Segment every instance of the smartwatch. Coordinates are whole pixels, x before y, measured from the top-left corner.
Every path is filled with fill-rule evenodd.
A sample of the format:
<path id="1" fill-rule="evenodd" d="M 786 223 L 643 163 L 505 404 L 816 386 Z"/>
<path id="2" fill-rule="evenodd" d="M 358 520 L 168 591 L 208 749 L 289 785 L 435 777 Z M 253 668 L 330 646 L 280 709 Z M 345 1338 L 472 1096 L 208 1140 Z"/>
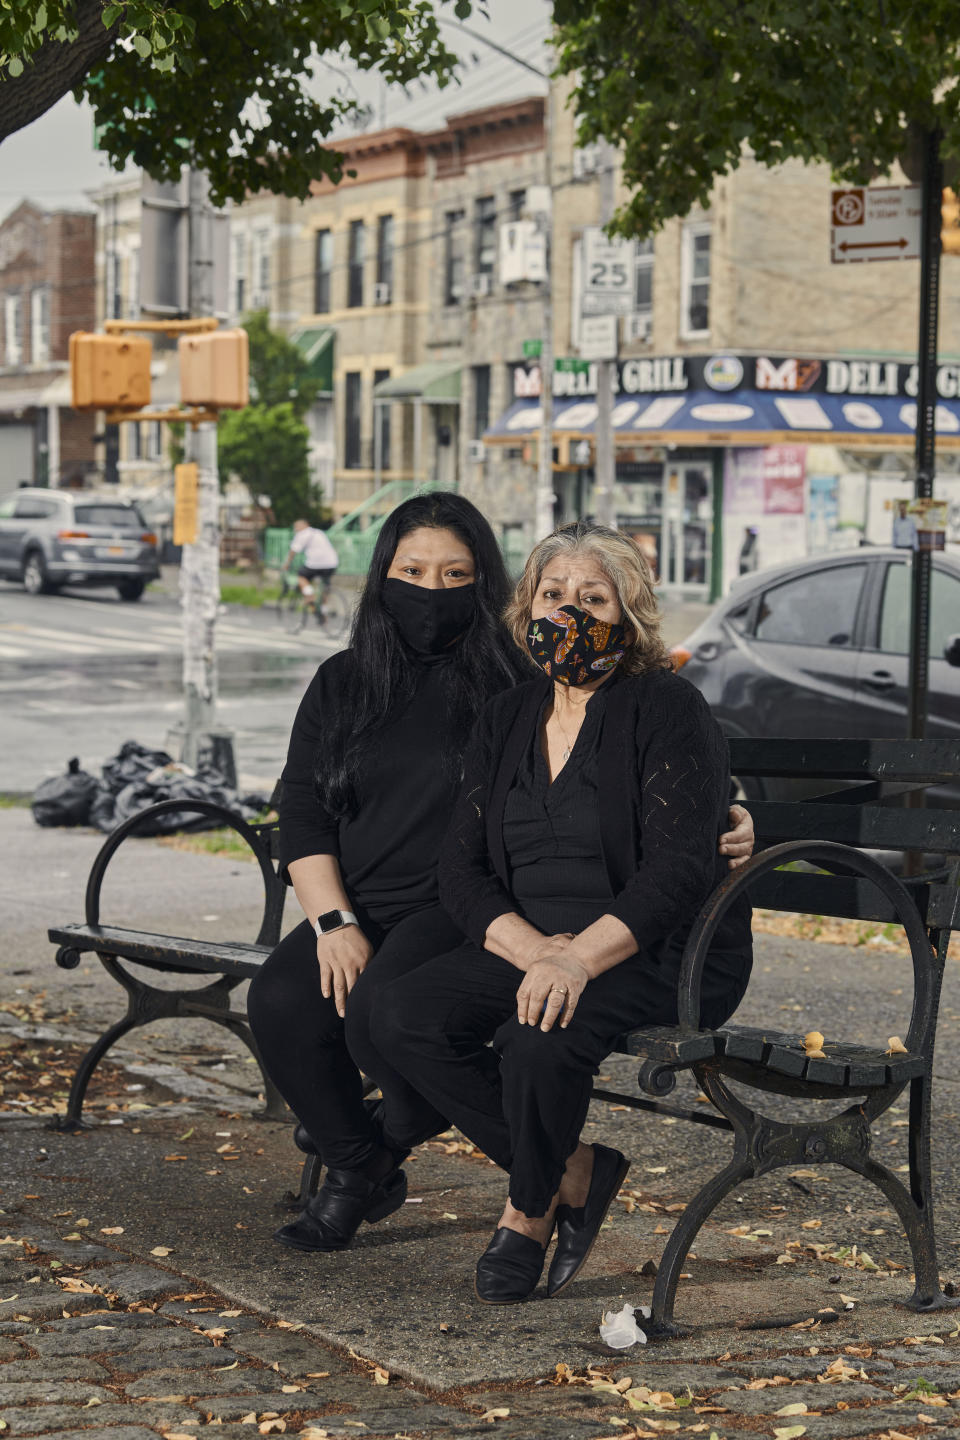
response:
<path id="1" fill-rule="evenodd" d="M 315 929 L 318 937 L 325 935 L 349 925 L 360 926 L 357 918 L 352 912 L 338 909 L 334 909 L 320 914 L 315 924 Z"/>

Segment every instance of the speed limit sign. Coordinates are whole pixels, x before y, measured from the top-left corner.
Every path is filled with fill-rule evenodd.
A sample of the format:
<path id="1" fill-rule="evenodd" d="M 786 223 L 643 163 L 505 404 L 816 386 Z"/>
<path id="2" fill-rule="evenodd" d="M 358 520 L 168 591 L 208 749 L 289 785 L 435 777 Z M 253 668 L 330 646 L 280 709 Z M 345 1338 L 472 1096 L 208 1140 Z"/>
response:
<path id="1" fill-rule="evenodd" d="M 583 277 L 581 310 L 584 315 L 628 315 L 634 310 L 634 281 L 635 241 L 618 238 L 610 241 L 600 227 L 587 227 L 583 233 Z"/>

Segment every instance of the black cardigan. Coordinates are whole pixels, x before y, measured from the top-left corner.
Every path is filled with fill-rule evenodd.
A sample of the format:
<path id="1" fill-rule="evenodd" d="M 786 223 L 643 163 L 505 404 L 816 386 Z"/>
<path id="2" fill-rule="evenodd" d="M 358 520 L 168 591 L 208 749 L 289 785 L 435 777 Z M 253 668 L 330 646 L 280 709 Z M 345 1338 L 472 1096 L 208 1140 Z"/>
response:
<path id="1" fill-rule="evenodd" d="M 727 743 L 700 692 L 683 678 L 665 669 L 636 677 L 614 676 L 610 681 L 599 752 L 599 779 L 602 850 L 614 898 L 607 910 L 630 929 L 640 949 L 675 967 L 691 924 L 708 894 L 728 873 L 727 861 L 718 853 L 718 837 L 727 827 L 730 776 Z M 515 909 L 503 841 L 503 816 L 506 797 L 526 750 L 534 741 L 534 731 L 550 682 L 538 678 L 495 697 L 480 715 L 464 765 L 464 780 L 441 854 L 439 876 L 441 902 L 462 930 L 480 946 L 492 920 Z M 727 975 L 745 982 L 751 963 L 750 907 L 745 900 L 735 904 L 722 923 L 711 951 Z"/>

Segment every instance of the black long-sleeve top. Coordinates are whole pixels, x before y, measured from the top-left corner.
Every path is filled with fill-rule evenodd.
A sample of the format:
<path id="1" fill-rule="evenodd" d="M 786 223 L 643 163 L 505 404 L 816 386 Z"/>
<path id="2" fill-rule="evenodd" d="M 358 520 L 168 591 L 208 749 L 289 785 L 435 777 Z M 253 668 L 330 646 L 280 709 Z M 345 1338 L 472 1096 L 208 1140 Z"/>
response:
<path id="1" fill-rule="evenodd" d="M 325 807 L 315 791 L 314 774 L 317 751 L 329 742 L 330 720 L 342 707 L 342 696 L 354 662 L 351 651 L 337 653 L 321 665 L 302 699 L 291 734 L 279 813 L 281 867 L 285 877 L 289 863 L 314 854 L 337 856 L 347 894 L 380 923 L 390 924 L 416 910 L 437 903 L 437 859 L 457 790 L 457 781 L 445 772 L 441 757 L 449 742 L 444 676 L 447 662 L 418 664 L 416 689 L 408 705 L 382 726 L 363 755 L 358 787 L 360 803 L 354 817 L 337 818 Z"/>
<path id="2" fill-rule="evenodd" d="M 702 695 L 687 681 L 670 671 L 658 670 L 639 677 L 614 676 L 602 687 L 607 693 L 598 760 L 601 847 L 613 897 L 603 910 L 625 923 L 645 953 L 676 969 L 687 933 L 706 897 L 727 874 L 727 863 L 718 853 L 718 838 L 726 827 L 729 798 L 729 762 L 726 742 Z M 487 928 L 499 915 L 516 910 L 504 842 L 504 816 L 507 796 L 534 738 L 550 681 L 536 679 L 495 697 L 481 713 L 464 765 L 464 779 L 440 858 L 440 899 L 451 916 L 470 938 L 482 945 Z M 744 900 L 731 907 L 717 931 L 710 955 L 732 980 L 748 976 L 752 955 L 749 904 Z"/>

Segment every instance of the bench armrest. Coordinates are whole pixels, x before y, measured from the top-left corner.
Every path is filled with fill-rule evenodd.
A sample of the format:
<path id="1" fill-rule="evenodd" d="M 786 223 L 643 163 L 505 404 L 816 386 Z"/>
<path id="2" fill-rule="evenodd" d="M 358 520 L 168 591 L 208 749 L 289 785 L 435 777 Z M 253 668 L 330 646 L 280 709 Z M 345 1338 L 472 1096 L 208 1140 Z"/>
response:
<path id="1" fill-rule="evenodd" d="M 724 880 L 705 902 L 690 933 L 681 962 L 678 990 L 678 1015 L 680 1028 L 688 1033 L 700 1031 L 702 971 L 719 921 L 736 898 L 760 876 L 795 860 L 817 861 L 825 868 L 838 864 L 873 882 L 891 903 L 905 931 L 910 946 L 914 977 L 913 1007 L 906 1042 L 908 1051 L 923 1052 L 937 1010 L 939 989 L 934 952 L 921 917 L 907 889 L 889 870 L 853 847 L 828 841 L 798 841 L 779 844 L 758 854 Z"/>
<path id="2" fill-rule="evenodd" d="M 97 926 L 100 921 L 100 896 L 106 869 L 120 845 L 148 818 L 167 813 L 187 811 L 206 815 L 235 830 L 247 844 L 258 862 L 264 886 L 265 902 L 263 919 L 257 939 L 258 944 L 275 944 L 278 937 L 283 897 L 285 889 L 272 865 L 269 844 L 241 817 L 218 803 L 197 798 L 163 800 L 145 808 L 123 822 L 110 833 L 95 858 L 88 877 L 85 895 L 85 918 L 88 926 Z M 279 911 L 275 891 L 280 893 Z"/>

